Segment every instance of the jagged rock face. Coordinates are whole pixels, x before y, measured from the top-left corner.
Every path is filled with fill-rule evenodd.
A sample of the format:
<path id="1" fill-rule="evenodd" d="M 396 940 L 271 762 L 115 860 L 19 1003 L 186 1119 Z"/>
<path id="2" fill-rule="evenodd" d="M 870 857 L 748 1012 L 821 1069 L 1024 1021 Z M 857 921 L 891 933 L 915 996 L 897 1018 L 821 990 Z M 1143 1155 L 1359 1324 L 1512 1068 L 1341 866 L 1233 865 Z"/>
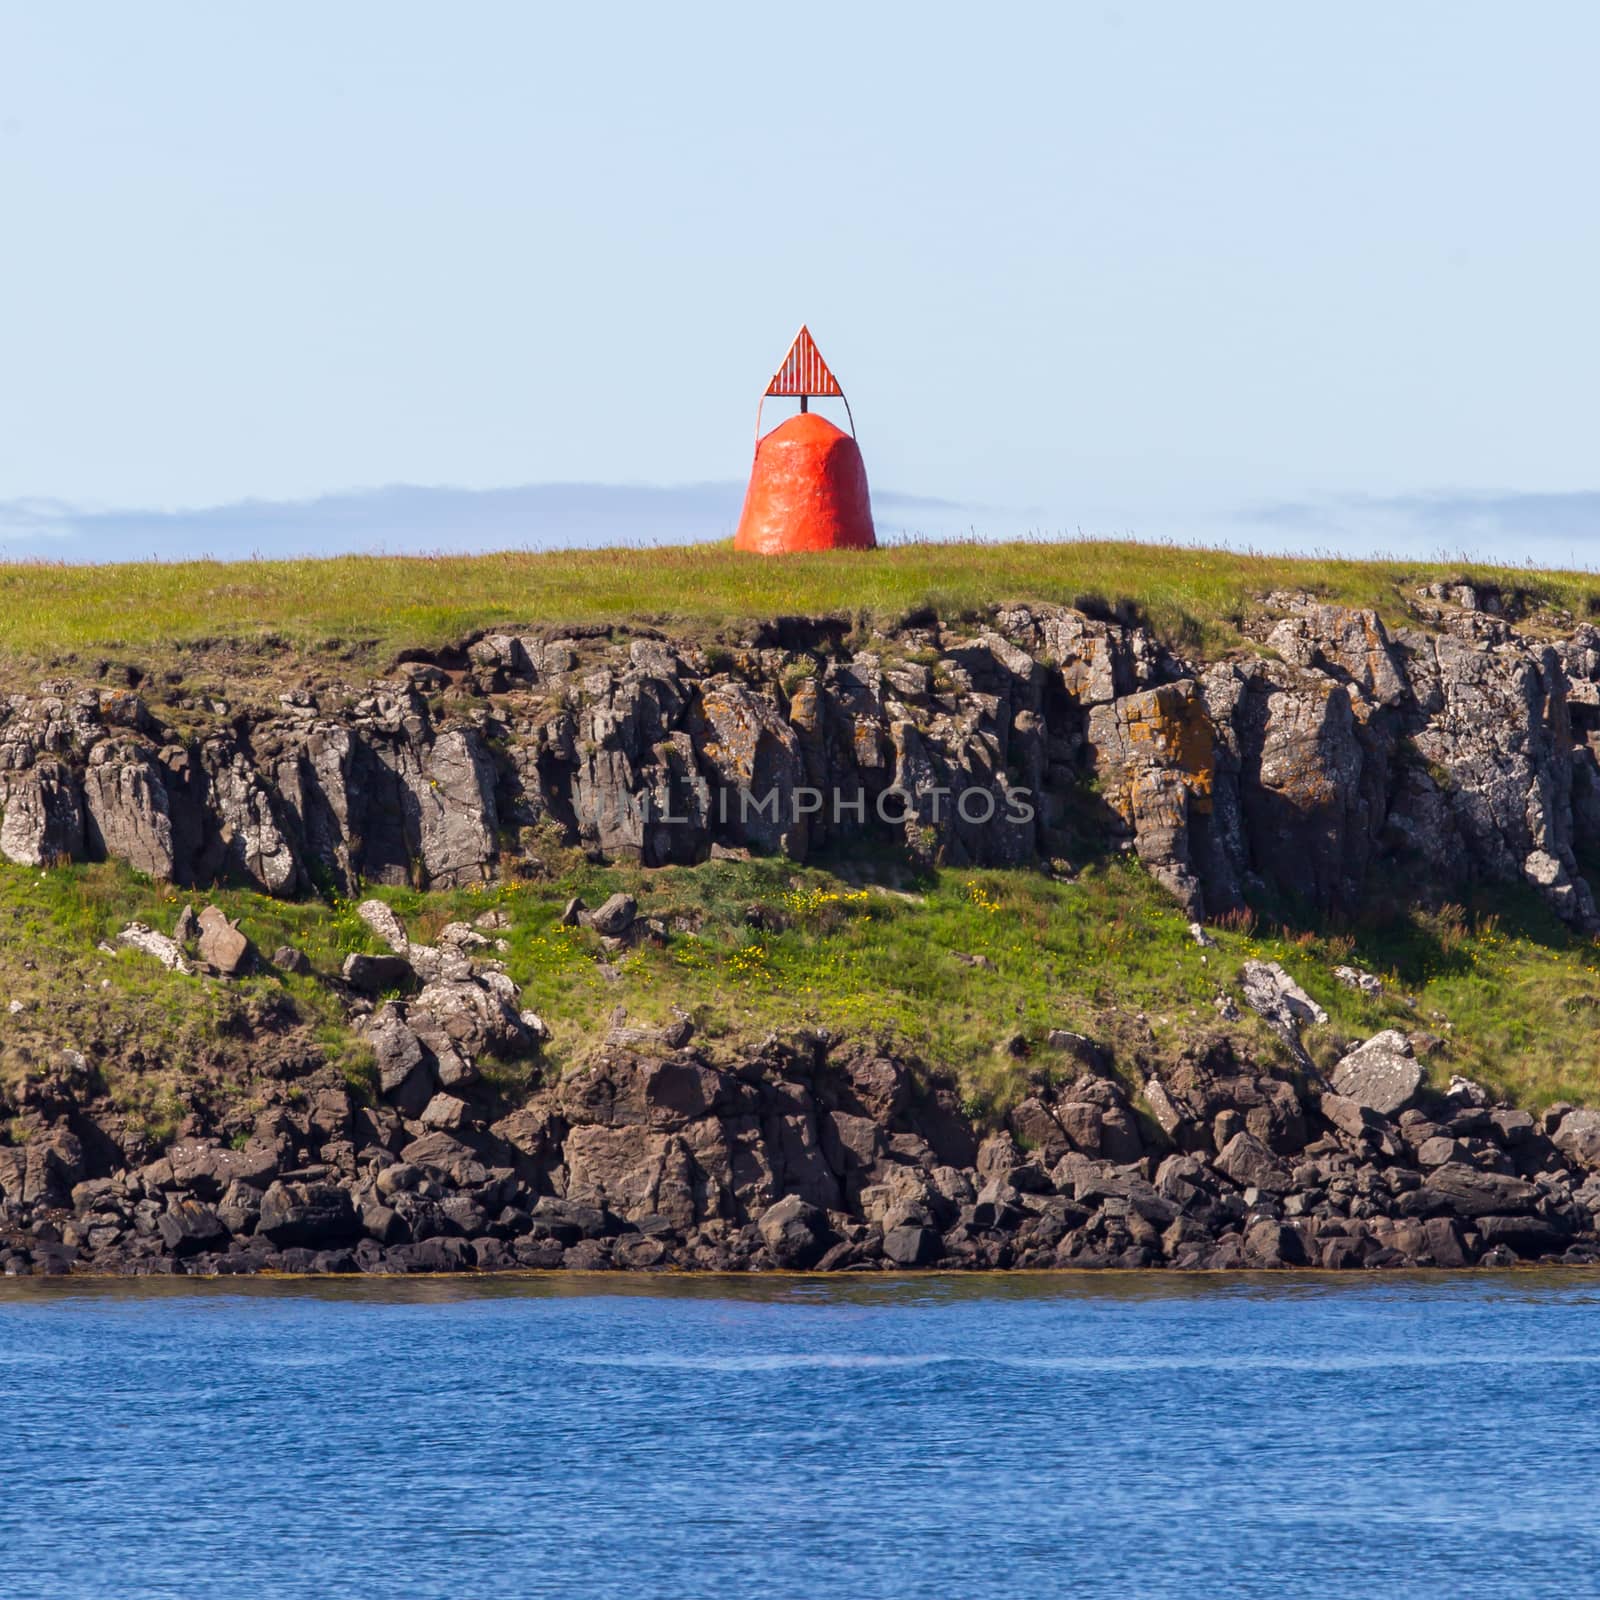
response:
<path id="1" fill-rule="evenodd" d="M 1465 877 L 1529 881 L 1574 926 L 1597 926 L 1595 902 L 1575 852 L 1600 845 L 1600 631 L 1585 624 L 1560 644 L 1522 634 L 1479 595 L 1450 588 L 1429 611 L 1435 627 L 1390 637 L 1376 614 L 1277 594 L 1258 632 L 1265 653 L 1202 664 L 1176 657 L 1142 629 L 1047 605 L 1006 606 L 971 628 L 926 621 L 851 654 L 837 629 L 790 619 L 793 649 L 748 645 L 729 660 L 653 637 L 558 639 L 493 634 L 471 644 L 465 668 L 406 663 L 387 680 L 284 695 L 252 708 L 245 682 L 229 709 L 192 716 L 181 739 L 136 694 L 53 683 L 0 703 L 0 855 L 30 865 L 107 856 L 181 884 L 231 877 L 286 896 L 323 882 L 347 891 L 360 881 L 458 886 L 495 877 L 547 827 L 602 857 L 659 865 L 703 861 L 717 844 L 800 857 L 866 831 L 943 864 L 1011 864 L 1114 846 L 1133 851 L 1196 919 L 1269 892 L 1318 911 L 1352 908 L 1375 872 L 1411 860 L 1442 888 Z"/>
<path id="2" fill-rule="evenodd" d="M 796 816 L 792 798 L 805 781 L 799 736 L 770 701 L 737 682 L 720 681 L 707 685 L 700 695 L 694 747 L 706 770 L 713 775 L 719 795 L 734 798 L 728 826 L 731 839 L 765 853 L 781 852 L 797 859 L 805 856 L 809 816 Z M 743 803 L 748 794 L 754 803 Z"/>
<path id="3" fill-rule="evenodd" d="M 1273 626 L 1264 641 L 1286 661 L 1302 669 L 1310 669 L 1354 688 L 1363 703 L 1392 707 L 1404 702 L 1406 683 L 1397 667 L 1384 628 L 1374 612 L 1316 603 L 1292 594 L 1269 596 L 1269 602 L 1291 613 Z"/>
<path id="4" fill-rule="evenodd" d="M 82 800 L 70 769 L 58 760 L 44 759 L 11 778 L 4 788 L 4 810 L 0 820 L 0 854 L 21 865 L 45 866 L 81 858 L 85 843 Z"/>
<path id="5" fill-rule="evenodd" d="M 92 855 L 119 860 L 155 879 L 169 882 L 175 877 L 177 862 L 165 779 L 158 759 L 149 749 L 108 740 L 92 747 L 83 781 L 87 829 L 85 842 Z"/>
<path id="6" fill-rule="evenodd" d="M 1186 680 L 1122 697 L 1090 710 L 1087 746 L 1106 801 L 1133 838 L 1138 855 L 1193 919 L 1203 915 L 1204 897 L 1191 852 L 1191 836 L 1203 829 L 1212 810 L 1216 767 L 1216 732 L 1194 681 Z"/>
<path id="7" fill-rule="evenodd" d="M 1437 807 L 1424 805 L 1422 825 L 1412 827 L 1413 838 L 1429 831 L 1466 849 L 1483 875 L 1499 879 L 1528 878 L 1568 921 L 1593 927 L 1596 911 L 1589 885 L 1579 876 L 1573 852 L 1572 788 L 1575 746 L 1567 696 L 1569 680 L 1557 649 L 1518 642 L 1508 625 L 1471 612 L 1454 620 L 1451 632 L 1419 641 L 1412 660 L 1412 682 L 1421 714 L 1412 740 L 1418 753 L 1447 772 L 1441 808 L 1450 826 L 1436 829 Z M 1440 863 L 1446 845 L 1436 842 L 1429 854 Z"/>

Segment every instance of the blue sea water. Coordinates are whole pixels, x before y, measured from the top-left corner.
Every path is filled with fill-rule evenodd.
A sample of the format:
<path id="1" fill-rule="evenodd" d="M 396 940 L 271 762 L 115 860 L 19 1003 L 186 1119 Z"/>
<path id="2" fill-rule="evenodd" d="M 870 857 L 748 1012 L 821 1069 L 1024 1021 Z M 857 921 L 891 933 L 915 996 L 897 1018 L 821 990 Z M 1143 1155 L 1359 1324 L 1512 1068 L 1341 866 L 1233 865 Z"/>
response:
<path id="1" fill-rule="evenodd" d="M 1600 1595 L 1600 1275 L 1569 1272 L 1363 1278 L 1096 1276 L 815 1280 L 532 1279 L 242 1283 L 25 1281 L 0 1284 L 0 1597 L 165 1597 L 588 1597 L 1118 1597 L 1543 1597 Z"/>

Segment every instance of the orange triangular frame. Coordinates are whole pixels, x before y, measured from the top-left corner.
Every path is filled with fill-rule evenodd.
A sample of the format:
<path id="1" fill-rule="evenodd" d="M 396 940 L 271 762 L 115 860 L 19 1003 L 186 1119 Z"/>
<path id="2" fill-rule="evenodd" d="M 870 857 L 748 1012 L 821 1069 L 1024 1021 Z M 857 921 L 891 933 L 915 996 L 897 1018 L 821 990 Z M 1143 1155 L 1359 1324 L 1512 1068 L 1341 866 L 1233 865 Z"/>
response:
<path id="1" fill-rule="evenodd" d="M 786 357 L 765 391 L 765 396 L 804 397 L 843 397 L 842 388 L 821 356 L 807 327 L 802 325 Z"/>

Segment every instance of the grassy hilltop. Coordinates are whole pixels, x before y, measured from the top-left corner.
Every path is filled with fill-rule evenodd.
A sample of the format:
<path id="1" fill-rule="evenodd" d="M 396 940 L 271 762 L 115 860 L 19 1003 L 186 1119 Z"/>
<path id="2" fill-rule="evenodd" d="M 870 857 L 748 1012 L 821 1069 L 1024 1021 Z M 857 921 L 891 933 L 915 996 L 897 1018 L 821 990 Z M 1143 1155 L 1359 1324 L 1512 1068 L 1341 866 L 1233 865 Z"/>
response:
<path id="1" fill-rule="evenodd" d="M 1600 575 L 1448 563 L 1376 562 L 1257 555 L 1110 541 L 906 544 L 874 552 L 751 558 L 726 544 L 450 557 L 357 556 L 289 561 L 138 563 L 87 568 L 38 563 L 0 564 L 0 651 L 15 659 L 45 660 L 95 651 L 155 652 L 204 641 L 253 641 L 268 636 L 305 649 L 337 641 L 381 656 L 408 647 L 435 647 L 501 623 L 611 623 L 630 619 L 704 629 L 786 614 L 830 613 L 889 620 L 928 606 L 956 616 L 1014 599 L 1127 605 L 1165 638 L 1213 653 L 1238 643 L 1238 624 L 1264 592 L 1292 588 L 1313 590 L 1331 601 L 1376 608 L 1390 622 L 1405 616 L 1411 591 L 1431 579 L 1466 575 L 1582 617 L 1600 609 Z"/>
<path id="2" fill-rule="evenodd" d="M 591 1049 L 618 1005 L 639 1025 L 691 1011 L 711 1049 L 805 1027 L 886 1036 L 961 1076 L 975 1108 L 1001 1109 L 1050 1058 L 1038 1048 L 1050 1028 L 1081 1030 L 1114 1045 L 1121 1063 L 1161 1060 L 1222 1025 L 1212 1002 L 1251 956 L 1281 961 L 1331 1013 L 1309 1040 L 1314 1055 L 1330 1063 L 1347 1043 L 1388 1025 L 1438 1037 L 1430 1071 L 1473 1075 L 1530 1105 L 1600 1096 L 1592 1020 L 1600 963 L 1596 942 L 1568 933 L 1522 888 L 1486 891 L 1470 905 L 1427 914 L 1390 905 L 1349 926 L 1284 928 L 1237 918 L 1203 951 L 1173 904 L 1129 861 L 1089 864 L 1062 878 L 1039 871 L 926 872 L 864 862 L 804 866 L 770 860 L 645 871 L 591 866 L 576 852 L 551 852 L 546 877 L 479 892 L 380 891 L 421 939 L 450 919 L 497 907 L 510 914 L 508 970 L 554 1030 L 550 1056 L 559 1068 Z M 863 625 L 932 605 L 953 614 L 1016 598 L 1129 604 L 1163 635 L 1207 656 L 1240 646 L 1239 624 L 1263 592 L 1301 587 L 1402 620 L 1416 586 L 1464 567 L 1263 557 L 1108 543 L 912 546 L 871 555 L 752 560 L 721 546 L 645 551 L 103 567 L 0 566 L 0 658 L 15 681 L 49 664 L 84 673 L 106 657 L 151 666 L 181 646 L 328 649 L 380 669 L 407 647 L 434 647 L 494 625 L 650 621 L 684 629 L 722 628 L 781 613 L 847 612 Z M 371 1069 L 325 982 L 349 952 L 374 945 L 349 903 L 332 898 L 285 903 L 235 889 L 191 897 L 110 864 L 39 871 L 0 864 L 0 1083 L 37 1068 L 67 1044 L 91 1053 L 128 1107 L 168 1134 L 181 1118 L 183 1085 L 202 1070 L 219 1097 L 250 1067 L 253 1029 L 264 1019 L 299 1030 L 359 1083 Z M 188 898 L 222 904 L 267 955 L 283 942 L 303 948 L 316 970 L 306 978 L 265 973 L 228 986 L 168 974 L 144 957 L 96 948 L 134 917 L 167 931 Z M 689 931 L 604 963 L 595 935 L 557 925 L 563 902 L 578 892 L 593 906 L 615 887 L 638 894 L 642 913 Z M 1469 575 L 1582 618 L 1600 607 L 1600 577 L 1479 567 Z M 1332 979 L 1341 962 L 1382 974 L 1385 994 L 1371 1000 Z M 1249 1016 L 1229 1027 L 1265 1059 L 1281 1047 Z"/>

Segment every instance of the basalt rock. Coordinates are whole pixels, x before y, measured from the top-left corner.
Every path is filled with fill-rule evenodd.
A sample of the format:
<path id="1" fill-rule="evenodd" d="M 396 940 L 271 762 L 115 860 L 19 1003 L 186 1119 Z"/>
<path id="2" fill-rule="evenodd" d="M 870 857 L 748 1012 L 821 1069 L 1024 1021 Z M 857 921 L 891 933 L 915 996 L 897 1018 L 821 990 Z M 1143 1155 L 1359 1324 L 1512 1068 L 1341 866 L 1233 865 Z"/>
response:
<path id="1" fill-rule="evenodd" d="M 214 1208 L 200 1202 L 186 1199 L 175 1201 L 168 1211 L 156 1219 L 159 1234 L 168 1252 L 176 1259 L 183 1259 L 225 1241 L 228 1236 L 227 1229 Z"/>
<path id="2" fill-rule="evenodd" d="M 1452 1161 L 1438 1167 L 1426 1180 L 1424 1190 L 1443 1199 L 1459 1215 L 1470 1218 L 1529 1212 L 1541 1198 L 1541 1192 L 1536 1185 L 1507 1174 L 1483 1171 L 1456 1161 Z"/>
<path id="3" fill-rule="evenodd" d="M 1423 1065 L 1414 1059 L 1411 1046 L 1404 1034 L 1392 1029 L 1378 1034 L 1341 1059 L 1332 1073 L 1332 1085 L 1339 1095 L 1384 1116 L 1392 1117 L 1408 1105 L 1419 1089 L 1424 1077 Z"/>
<path id="4" fill-rule="evenodd" d="M 761 1238 L 779 1266 L 804 1269 L 819 1260 L 826 1249 L 830 1238 L 827 1218 L 823 1212 L 795 1196 L 788 1196 L 762 1213 L 758 1225 Z"/>
<path id="5" fill-rule="evenodd" d="M 1328 1089 L 1301 1093 L 1282 1071 L 1255 1067 L 1219 1038 L 1144 1083 L 1144 1103 L 1167 1111 L 1142 1122 L 1111 1064 L 1023 1098 L 1000 1131 L 972 1125 L 948 1085 L 919 1064 L 845 1041 L 767 1047 L 715 1061 L 690 1044 L 656 1056 L 609 1044 L 580 1069 L 539 1082 L 513 1103 L 480 1078 L 444 1087 L 442 1059 L 408 1015 L 413 1002 L 390 1002 L 365 1030 L 379 1064 L 378 1099 L 360 1105 L 333 1071 L 254 1083 L 255 1129 L 226 1139 L 197 1102 L 188 1131 L 158 1155 L 126 1156 L 114 1140 L 119 1122 L 88 1070 L 67 1070 L 32 1087 L 0 1153 L 0 1251 L 26 1271 L 135 1272 L 594 1270 L 968 1270 L 1011 1267 L 1341 1268 L 1600 1259 L 1600 1181 L 1587 1164 L 1588 1112 L 1557 1106 L 1547 1120 L 1554 1140 L 1523 1112 L 1419 1088 L 1398 1120 Z"/>
<path id="6" fill-rule="evenodd" d="M 341 973 L 344 982 L 357 992 L 368 995 L 377 995 L 411 986 L 415 975 L 410 959 L 404 955 L 355 952 L 346 957 Z"/>
<path id="7" fill-rule="evenodd" d="M 1600 1168 L 1600 1111 L 1589 1109 L 1569 1110 L 1562 1118 L 1551 1136 L 1554 1146 L 1572 1160 L 1587 1168 Z"/>
<path id="8" fill-rule="evenodd" d="M 579 920 L 605 936 L 618 937 L 626 933 L 634 922 L 637 910 L 637 904 L 633 897 L 624 893 L 611 895 L 596 911 L 580 913 Z"/>
<path id="9" fill-rule="evenodd" d="M 1131 850 L 1196 918 L 1237 907 L 1263 890 L 1327 913 L 1353 910 L 1372 874 L 1409 870 L 1437 889 L 1486 880 L 1529 882 L 1574 927 L 1600 926 L 1578 856 L 1600 842 L 1600 630 L 1585 623 L 1556 640 L 1457 601 L 1455 589 L 1418 607 L 1427 624 L 1390 636 L 1376 615 L 1293 594 L 1269 595 L 1257 630 L 1271 657 L 1203 663 L 1180 656 L 1138 627 L 1048 605 L 1008 606 L 970 625 L 925 618 L 851 652 L 836 628 L 774 636 L 724 657 L 655 638 L 554 640 L 506 632 L 470 643 L 468 675 L 412 660 L 386 677 L 282 694 L 242 679 L 226 708 L 184 699 L 180 716 L 163 701 L 53 682 L 0 702 L 0 856 L 30 865 L 107 857 L 183 885 L 234 876 L 276 895 L 358 882 L 463 886 L 511 872 L 545 829 L 602 857 L 656 864 L 697 862 L 724 848 L 804 855 L 862 833 L 950 865 L 1019 863 L 1100 845 Z"/>
<path id="10" fill-rule="evenodd" d="M 349 1193 L 341 1187 L 327 1182 L 274 1182 L 266 1190 L 260 1206 L 258 1228 L 261 1234 L 278 1246 L 304 1245 L 312 1246 L 343 1242 L 358 1235 L 359 1227 Z"/>
<path id="11" fill-rule="evenodd" d="M 0 772 L 0 856 L 19 864 L 44 867 L 85 857 L 85 838 L 81 790 L 70 767 L 55 759 L 34 759 L 28 769 L 8 778 Z M 35 753 L 23 750 L 24 757 Z"/>
<path id="12" fill-rule="evenodd" d="M 198 942 L 201 958 L 223 977 L 235 977 L 248 970 L 254 959 L 254 950 L 250 940 L 225 914 L 215 907 L 208 906 L 200 913 Z"/>

